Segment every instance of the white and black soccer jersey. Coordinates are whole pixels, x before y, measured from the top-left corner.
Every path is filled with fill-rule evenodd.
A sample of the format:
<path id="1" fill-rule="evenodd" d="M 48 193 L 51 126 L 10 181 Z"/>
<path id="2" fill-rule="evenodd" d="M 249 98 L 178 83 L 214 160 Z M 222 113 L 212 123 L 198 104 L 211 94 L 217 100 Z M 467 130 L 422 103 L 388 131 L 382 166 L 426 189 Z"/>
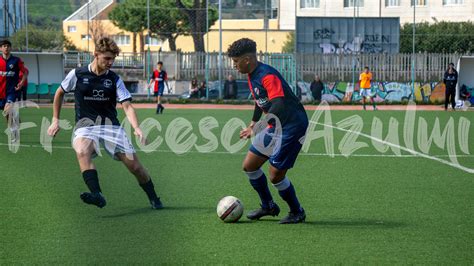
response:
<path id="1" fill-rule="evenodd" d="M 74 92 L 75 98 L 76 123 L 89 119 L 94 123 L 100 122 L 103 125 L 111 122 L 114 125 L 120 125 L 120 122 L 118 121 L 116 107 L 117 101 L 121 103 L 132 99 L 131 95 L 126 88 L 122 79 L 117 74 L 112 71 L 108 71 L 104 74 L 99 76 L 91 71 L 91 64 L 86 67 L 78 68 L 71 70 L 61 84 L 61 88 L 67 93 Z"/>

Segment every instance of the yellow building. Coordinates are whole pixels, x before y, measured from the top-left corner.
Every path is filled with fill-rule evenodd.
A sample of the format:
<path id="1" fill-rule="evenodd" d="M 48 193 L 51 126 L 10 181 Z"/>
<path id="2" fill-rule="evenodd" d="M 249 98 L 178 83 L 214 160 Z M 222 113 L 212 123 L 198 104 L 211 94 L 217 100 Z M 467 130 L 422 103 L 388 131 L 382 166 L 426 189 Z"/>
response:
<path id="1" fill-rule="evenodd" d="M 133 52 L 133 39 L 135 39 L 136 47 L 136 51 L 139 52 L 142 43 L 140 35 L 131 33 L 123 30 L 117 27 L 108 19 L 107 15 L 117 4 L 115 0 L 95 0 L 87 3 L 63 21 L 63 32 L 78 49 L 86 51 L 94 51 L 94 40 L 102 36 L 108 36 L 114 38 L 122 52 Z M 265 52 L 281 52 L 283 46 L 287 39 L 288 35 L 291 31 L 279 29 L 279 19 L 270 19 L 268 23 L 268 30 L 264 31 L 264 19 L 226 19 L 222 21 L 222 48 L 224 52 L 230 44 L 237 39 L 245 37 L 253 39 L 257 42 L 257 50 Z M 204 36 L 206 51 L 219 51 L 219 24 L 217 20 L 211 27 L 209 33 Z M 154 51 L 170 51 L 168 42 L 155 38 L 151 38 L 151 44 L 147 45 L 148 39 L 145 31 L 142 36 L 145 44 L 143 49 Z M 194 46 L 192 36 L 179 36 L 176 41 L 176 48 L 184 52 L 190 52 L 194 51 Z"/>

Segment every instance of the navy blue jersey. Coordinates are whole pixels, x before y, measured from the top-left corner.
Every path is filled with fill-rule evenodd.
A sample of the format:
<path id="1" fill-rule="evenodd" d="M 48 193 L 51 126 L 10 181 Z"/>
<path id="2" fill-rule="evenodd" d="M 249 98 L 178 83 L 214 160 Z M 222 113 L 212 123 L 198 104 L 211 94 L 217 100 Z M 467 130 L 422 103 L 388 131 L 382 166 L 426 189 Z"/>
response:
<path id="1" fill-rule="evenodd" d="M 272 105 L 271 100 L 275 98 L 281 97 L 285 106 L 285 111 L 288 112 L 288 119 L 287 123 L 297 123 L 303 120 L 308 120 L 303 106 L 293 92 L 291 88 L 278 71 L 272 67 L 259 61 L 256 68 L 252 73 L 248 74 L 248 83 L 250 90 L 257 105 L 262 109 L 266 114 Z"/>
<path id="2" fill-rule="evenodd" d="M 117 102 L 122 102 L 131 100 L 131 96 L 120 77 L 116 73 L 109 71 L 99 76 L 92 72 L 90 66 L 78 68 L 71 70 L 61 84 L 61 88 L 66 92 L 74 92 L 75 100 L 76 122 L 86 118 L 91 120 L 95 123 L 99 117 L 102 124 L 106 124 L 108 119 L 114 125 L 120 125 L 117 116 L 116 106 Z"/>

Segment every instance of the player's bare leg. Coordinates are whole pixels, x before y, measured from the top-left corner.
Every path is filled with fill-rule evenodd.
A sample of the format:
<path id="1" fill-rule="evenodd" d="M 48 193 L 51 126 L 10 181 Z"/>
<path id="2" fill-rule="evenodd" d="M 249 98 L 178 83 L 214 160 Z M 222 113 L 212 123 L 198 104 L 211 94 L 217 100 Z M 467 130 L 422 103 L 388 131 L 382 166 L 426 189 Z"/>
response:
<path id="1" fill-rule="evenodd" d="M 120 153 L 115 154 L 123 163 L 127 168 L 136 178 L 139 184 L 146 193 L 151 205 L 153 209 L 162 209 L 163 207 L 159 197 L 156 194 L 153 183 L 149 174 L 145 167 L 141 163 L 138 158 L 134 152 L 132 158 L 130 158 L 130 154 Z"/>
<path id="2" fill-rule="evenodd" d="M 161 97 L 159 94 L 157 97 L 157 113 L 161 113 L 159 114 L 163 113 L 164 107 L 161 103 Z"/>
<path id="3" fill-rule="evenodd" d="M 266 177 L 260 167 L 269 159 L 267 157 L 261 156 L 249 151 L 244 159 L 242 167 L 244 171 L 247 175 L 252 186 L 257 192 L 261 200 L 261 208 L 252 211 L 247 214 L 247 218 L 254 220 L 259 219 L 264 216 L 276 216 L 279 214 L 280 210 L 277 204 L 273 202 L 273 199 L 269 190 Z"/>
<path id="4" fill-rule="evenodd" d="M 95 205 L 100 208 L 102 208 L 106 205 L 106 201 L 101 193 L 101 189 L 99 184 L 97 171 L 95 165 L 92 161 L 92 157 L 95 151 L 95 145 L 93 140 L 86 138 L 78 138 L 74 141 L 73 145 L 82 175 L 86 184 L 91 192 L 84 192 L 79 196 L 85 203 Z"/>
<path id="5" fill-rule="evenodd" d="M 373 109 L 376 110 L 377 110 L 376 104 L 374 99 L 375 98 L 371 96 L 370 98 L 371 100 L 371 104 L 373 105 Z"/>

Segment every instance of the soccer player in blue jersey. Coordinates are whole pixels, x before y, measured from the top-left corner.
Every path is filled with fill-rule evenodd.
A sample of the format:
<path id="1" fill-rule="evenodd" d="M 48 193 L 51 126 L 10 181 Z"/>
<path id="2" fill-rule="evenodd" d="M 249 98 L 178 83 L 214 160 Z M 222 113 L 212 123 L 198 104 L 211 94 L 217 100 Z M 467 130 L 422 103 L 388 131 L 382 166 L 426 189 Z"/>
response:
<path id="1" fill-rule="evenodd" d="M 162 98 L 164 92 L 165 84 L 165 82 L 168 88 L 169 88 L 167 73 L 166 71 L 162 70 L 163 64 L 163 62 L 159 61 L 155 70 L 152 72 L 148 87 L 148 89 L 154 80 L 154 95 L 156 98 L 157 103 L 157 107 L 156 114 L 161 114 L 165 108 L 164 107 L 161 103 L 161 96 Z"/>
<path id="2" fill-rule="evenodd" d="M 278 190 L 280 196 L 288 203 L 290 210 L 288 215 L 279 221 L 283 224 L 288 224 L 304 222 L 306 215 L 297 198 L 294 187 L 286 175 L 288 170 L 293 167 L 302 145 L 308 124 L 308 118 L 302 105 L 280 73 L 272 67 L 257 61 L 256 44 L 253 40 L 243 38 L 230 45 L 228 49 L 228 55 L 233 61 L 235 67 L 241 74 L 248 74 L 248 81 L 249 87 L 255 101 L 255 107 L 253 116 L 249 126 L 240 132 L 240 138 L 250 138 L 253 134 L 257 134 L 255 140 L 252 144 L 243 162 L 243 169 L 247 175 L 252 186 L 257 192 L 261 200 L 261 208 L 248 213 L 247 217 L 252 220 L 257 220 L 264 216 L 278 216 L 280 209 L 273 199 L 267 184 L 267 179 L 261 168 L 265 162 L 269 160 L 269 178 L 274 187 Z M 266 114 L 263 130 L 257 129 L 261 122 L 257 123 L 262 116 L 262 112 Z M 276 143 L 269 153 L 265 147 L 271 147 L 271 143 Z"/>
<path id="3" fill-rule="evenodd" d="M 2 55 L 0 58 L 0 110 L 4 110 L 9 128 L 12 135 L 11 141 L 17 141 L 19 137 L 19 114 L 17 108 L 11 108 L 17 97 L 17 91 L 21 89 L 26 82 L 28 72 L 24 65 L 23 61 L 18 57 L 11 55 L 11 42 L 5 39 L 5 40 L 0 41 L 0 48 Z M 22 79 L 18 78 L 22 72 Z"/>
<path id="4" fill-rule="evenodd" d="M 120 51 L 115 42 L 111 39 L 104 37 L 96 43 L 93 62 L 87 66 L 71 70 L 61 84 L 54 97 L 52 123 L 48 129 L 48 134 L 53 137 L 59 132 L 60 111 L 65 93 L 74 92 L 75 99 L 76 125 L 74 132 L 73 147 L 75 151 L 83 178 L 90 191 L 82 193 L 80 197 L 85 203 L 95 205 L 100 208 L 106 205 L 99 182 L 96 167 L 92 160 L 100 151 L 99 145 L 102 144 L 105 150 L 115 159 L 121 161 L 136 178 L 139 184 L 145 192 L 153 209 L 159 209 L 163 207 L 160 199 L 156 194 L 150 175 L 137 158 L 135 151 L 117 117 L 116 102 L 121 103 L 126 116 L 134 130 L 134 134 L 144 143 L 144 138 L 134 109 L 131 103 L 131 96 L 120 77 L 110 70 L 115 59 Z"/>

